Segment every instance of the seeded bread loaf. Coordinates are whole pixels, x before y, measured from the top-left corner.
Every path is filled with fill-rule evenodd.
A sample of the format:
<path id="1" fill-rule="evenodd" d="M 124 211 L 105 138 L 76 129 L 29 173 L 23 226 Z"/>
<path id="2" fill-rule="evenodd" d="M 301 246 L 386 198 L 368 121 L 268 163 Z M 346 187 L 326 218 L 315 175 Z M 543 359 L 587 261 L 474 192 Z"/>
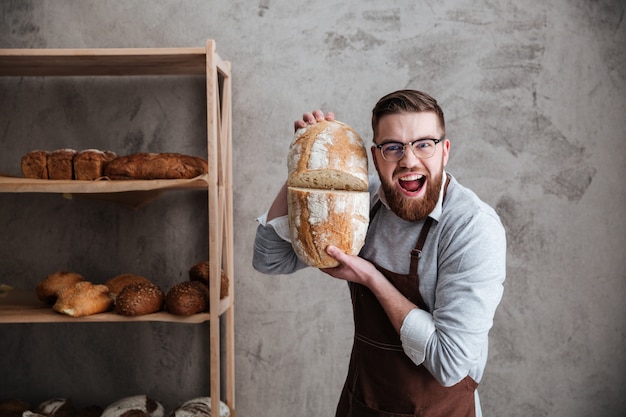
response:
<path id="1" fill-rule="evenodd" d="M 357 255 L 363 245 L 369 222 L 369 205 L 367 155 L 362 139 L 349 125 L 336 121 L 323 121 L 297 131 L 290 147 L 288 162 L 288 207 L 290 234 L 293 248 L 300 259 L 309 265 L 320 268 L 336 267 L 339 263 L 325 251 L 329 245 L 334 245 L 349 255 Z"/>

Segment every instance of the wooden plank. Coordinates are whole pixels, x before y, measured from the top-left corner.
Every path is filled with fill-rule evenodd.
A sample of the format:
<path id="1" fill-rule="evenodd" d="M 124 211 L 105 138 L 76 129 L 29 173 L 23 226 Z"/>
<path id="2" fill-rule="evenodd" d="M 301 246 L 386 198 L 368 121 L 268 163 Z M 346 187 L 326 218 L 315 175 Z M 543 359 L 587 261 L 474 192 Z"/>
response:
<path id="1" fill-rule="evenodd" d="M 101 48 L 99 49 L 0 49 L 0 76 L 54 76 L 139 75 L 205 75 L 206 52 L 205 48 L 131 48 L 125 49 Z"/>

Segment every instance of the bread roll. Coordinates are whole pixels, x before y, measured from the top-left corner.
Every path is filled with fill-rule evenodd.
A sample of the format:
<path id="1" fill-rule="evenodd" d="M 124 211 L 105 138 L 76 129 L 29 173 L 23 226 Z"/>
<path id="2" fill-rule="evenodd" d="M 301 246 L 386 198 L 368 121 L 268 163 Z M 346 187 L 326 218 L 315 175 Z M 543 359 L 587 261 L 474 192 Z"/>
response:
<path id="1" fill-rule="evenodd" d="M 87 149 L 81 151 L 76 154 L 73 161 L 74 177 L 77 180 L 94 180 L 104 176 L 104 166 L 110 161 L 118 156 L 113 152 L 94 149 Z"/>
<path id="2" fill-rule="evenodd" d="M 77 273 L 65 271 L 60 271 L 49 275 L 43 280 L 38 283 L 35 290 L 36 296 L 42 301 L 48 304 L 52 305 L 55 303 L 60 292 L 66 288 L 80 281 L 84 281 L 84 277 Z"/>
<path id="3" fill-rule="evenodd" d="M 192 266 L 189 270 L 189 277 L 191 281 L 196 281 L 200 282 L 204 284 L 208 287 L 209 286 L 210 266 L 209 261 L 202 261 Z M 220 283 L 220 299 L 226 297 L 228 294 L 229 286 L 229 282 L 228 278 L 223 270 L 221 270 Z"/>
<path id="4" fill-rule="evenodd" d="M 145 415 L 149 417 L 164 417 L 164 408 L 161 403 L 145 395 L 136 395 L 138 396 L 125 397 L 113 403 L 106 407 L 101 417 L 122 417 L 133 416 L 138 417 L 141 415 Z"/>
<path id="5" fill-rule="evenodd" d="M 209 304 L 209 294 L 208 287 L 203 283 L 196 281 L 185 281 L 177 284 L 168 291 L 165 297 L 165 306 L 168 312 L 177 315 L 181 315 L 185 316 L 200 313 L 208 310 Z"/>
<path id="6" fill-rule="evenodd" d="M 288 186 L 306 188 L 366 191 L 368 187 L 368 177 L 367 154 L 364 144 L 358 133 L 349 126 L 339 121 L 323 121 L 298 130 L 290 147 L 288 158 Z"/>
<path id="7" fill-rule="evenodd" d="M 48 179 L 48 165 L 47 161 L 49 153 L 48 151 L 36 150 L 28 153 L 21 158 L 21 170 L 24 178 L 37 179 Z"/>
<path id="8" fill-rule="evenodd" d="M 164 295 L 161 289 L 153 283 L 146 283 L 140 282 L 130 284 L 124 287 L 117 296 L 115 302 L 115 312 L 122 315 L 129 316 L 136 316 L 154 313 L 160 311 L 164 302 Z"/>
<path id="9" fill-rule="evenodd" d="M 104 174 L 108 177 L 115 180 L 140 180 L 163 179 L 190 179 L 208 172 L 208 166 L 207 161 L 199 157 L 172 153 L 137 153 L 131 155 L 118 157 L 107 164 L 104 170 Z"/>
<path id="10" fill-rule="evenodd" d="M 213 416 L 211 409 L 211 397 L 198 397 L 184 403 L 169 414 L 168 417 L 209 417 Z M 230 417 L 231 413 L 229 407 L 221 401 L 219 403 L 219 417 Z"/>
<path id="11" fill-rule="evenodd" d="M 59 149 L 53 151 L 48 154 L 47 162 L 48 172 L 48 178 L 54 180 L 73 180 L 73 159 L 77 151 L 70 149 Z"/>
<path id="12" fill-rule="evenodd" d="M 320 268 L 336 267 L 339 263 L 325 252 L 328 245 L 334 245 L 349 255 L 357 255 L 364 243 L 369 223 L 369 192 L 364 192 L 333 190 L 322 190 L 288 187 L 289 228 L 294 250 L 302 261 L 312 266 Z"/>
<path id="13" fill-rule="evenodd" d="M 146 283 L 152 283 L 148 278 L 135 274 L 127 273 L 125 274 L 120 274 L 108 280 L 105 284 L 108 288 L 110 297 L 114 301 L 123 288 L 130 284 L 135 283 L 141 282 Z"/>
<path id="14" fill-rule="evenodd" d="M 109 310 L 113 302 L 109 296 L 108 289 L 105 285 L 97 285 L 87 281 L 81 281 L 67 287 L 60 292 L 56 302 L 53 306 L 53 310 L 59 313 L 75 317 L 82 317 L 105 312 Z"/>

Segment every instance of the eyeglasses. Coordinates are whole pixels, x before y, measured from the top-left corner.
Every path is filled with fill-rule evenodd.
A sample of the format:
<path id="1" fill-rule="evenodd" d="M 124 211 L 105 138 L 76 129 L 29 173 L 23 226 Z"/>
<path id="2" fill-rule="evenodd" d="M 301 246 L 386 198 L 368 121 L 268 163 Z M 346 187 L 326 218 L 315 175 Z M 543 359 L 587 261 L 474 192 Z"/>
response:
<path id="1" fill-rule="evenodd" d="M 389 162 L 396 162 L 400 160 L 404 157 L 406 147 L 410 146 L 415 156 L 420 159 L 427 159 L 433 156 L 435 152 L 437 144 L 441 142 L 443 138 L 439 139 L 418 139 L 408 143 L 394 142 L 388 142 L 376 145 L 374 146 L 379 149 L 384 159 Z"/>

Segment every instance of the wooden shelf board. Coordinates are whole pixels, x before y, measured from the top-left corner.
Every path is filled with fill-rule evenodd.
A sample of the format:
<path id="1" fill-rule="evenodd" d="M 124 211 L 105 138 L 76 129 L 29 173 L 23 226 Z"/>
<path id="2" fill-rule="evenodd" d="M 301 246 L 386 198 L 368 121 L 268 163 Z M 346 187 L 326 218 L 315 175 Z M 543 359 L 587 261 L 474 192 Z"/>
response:
<path id="1" fill-rule="evenodd" d="M 0 76 L 63 76 L 140 75 L 206 75 L 206 48 L 100 48 L 98 49 L 0 49 Z"/>
<path id="2" fill-rule="evenodd" d="M 63 322 L 82 323 L 125 322 L 169 322 L 195 324 L 210 321 L 210 316 L 207 312 L 188 316 L 178 316 L 165 312 L 161 312 L 133 317 L 122 316 L 113 312 L 108 312 L 77 318 L 55 312 L 51 307 L 38 300 L 32 291 L 14 289 L 0 294 L 0 324 L 17 323 L 59 323 Z M 226 297 L 220 301 L 219 311 L 220 315 L 227 311 L 232 305 L 230 297 Z"/>

